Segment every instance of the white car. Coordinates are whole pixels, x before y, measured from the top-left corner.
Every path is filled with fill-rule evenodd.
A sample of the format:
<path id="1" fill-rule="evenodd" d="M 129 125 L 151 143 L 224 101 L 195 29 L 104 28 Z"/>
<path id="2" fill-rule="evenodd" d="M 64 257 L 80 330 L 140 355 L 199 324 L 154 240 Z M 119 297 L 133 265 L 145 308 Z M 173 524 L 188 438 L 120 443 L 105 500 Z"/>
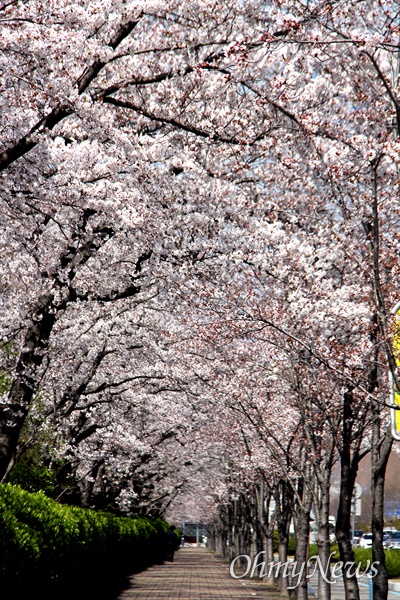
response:
<path id="1" fill-rule="evenodd" d="M 363 548 L 371 548 L 372 546 L 372 533 L 365 533 L 360 537 L 358 541 L 357 546 Z"/>
<path id="2" fill-rule="evenodd" d="M 360 537 L 357 543 L 357 546 L 363 548 L 371 548 L 372 546 L 372 538 L 373 534 L 371 533 L 366 533 Z M 384 548 L 388 548 L 391 541 L 391 537 L 388 533 L 384 533 L 383 537 L 382 544 Z"/>

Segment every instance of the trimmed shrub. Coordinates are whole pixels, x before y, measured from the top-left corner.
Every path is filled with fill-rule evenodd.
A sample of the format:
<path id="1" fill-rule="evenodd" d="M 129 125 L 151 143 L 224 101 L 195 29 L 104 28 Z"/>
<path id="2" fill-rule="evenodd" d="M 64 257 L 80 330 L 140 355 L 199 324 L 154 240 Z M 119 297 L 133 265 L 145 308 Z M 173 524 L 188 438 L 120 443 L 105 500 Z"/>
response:
<path id="1" fill-rule="evenodd" d="M 400 550 L 390 550 L 385 552 L 385 560 L 386 566 L 388 573 L 389 578 L 400 577 Z"/>
<path id="2" fill-rule="evenodd" d="M 389 578 L 400 577 L 400 551 L 396 550 L 385 550 L 385 562 Z M 367 566 L 368 559 L 372 565 L 372 550 L 370 549 L 355 548 L 355 562 L 361 564 L 361 568 L 365 570 Z"/>
<path id="3" fill-rule="evenodd" d="M 294 534 L 290 534 L 289 536 L 288 543 L 288 555 L 290 556 L 295 554 L 296 548 L 296 540 Z M 278 552 L 279 546 L 279 534 L 277 530 L 275 529 L 273 533 L 273 548 L 274 552 Z"/>
<path id="4" fill-rule="evenodd" d="M 400 577 L 400 551 L 396 550 L 385 550 L 385 560 L 389 578 Z M 355 564 L 360 566 L 360 572 L 364 572 L 367 568 L 367 566 L 372 564 L 372 549 L 357 548 L 354 548 L 355 560 Z M 335 554 L 331 557 L 332 562 L 336 562 L 340 560 L 338 545 L 333 543 L 331 546 L 331 553 Z M 309 557 L 318 555 L 318 548 L 316 544 L 311 544 L 309 548 Z"/>
<path id="5" fill-rule="evenodd" d="M 360 570 L 365 571 L 367 567 L 368 561 L 371 566 L 372 562 L 372 549 L 354 547 L 354 551 L 355 561 L 356 565 L 360 564 Z"/>
<path id="6" fill-rule="evenodd" d="M 35 591 L 42 597 L 56 598 L 85 596 L 90 588 L 92 594 L 96 584 L 101 588 L 121 576 L 142 568 L 153 562 L 162 559 L 165 535 L 169 525 L 160 519 L 117 517 L 111 514 L 62 505 L 48 498 L 41 492 L 32 494 L 10 484 L 0 485 L 0 590 L 2 599 L 20 597 L 28 592 L 31 597 Z"/>
<path id="7" fill-rule="evenodd" d="M 337 544 L 336 543 L 334 544 L 330 544 L 330 553 L 332 554 L 331 558 L 331 562 L 336 562 L 340 560 L 339 549 Z M 310 544 L 309 547 L 309 557 L 317 556 L 318 554 L 318 548 L 317 544 Z"/>
<path id="8" fill-rule="evenodd" d="M 295 534 L 290 534 L 288 542 L 288 555 L 293 555 L 294 557 L 296 550 L 296 539 L 294 535 Z"/>

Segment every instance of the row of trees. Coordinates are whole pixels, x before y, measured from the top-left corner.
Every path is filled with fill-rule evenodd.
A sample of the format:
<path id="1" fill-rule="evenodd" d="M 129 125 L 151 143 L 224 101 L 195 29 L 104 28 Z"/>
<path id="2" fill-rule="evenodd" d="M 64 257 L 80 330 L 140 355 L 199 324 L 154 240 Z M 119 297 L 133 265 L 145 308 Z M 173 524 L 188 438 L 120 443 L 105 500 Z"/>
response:
<path id="1" fill-rule="evenodd" d="M 279 527 L 281 561 L 285 559 L 290 519 L 295 518 L 298 561 L 306 560 L 310 509 L 313 505 L 319 528 L 318 546 L 322 565 L 329 561 L 329 495 L 332 466 L 340 462 L 341 482 L 337 537 L 343 562 L 354 560 L 349 537 L 352 493 L 360 459 L 371 452 L 373 555 L 380 565 L 374 583 L 375 598 L 387 597 L 387 576 L 382 545 L 384 475 L 392 443 L 388 422 L 388 369 L 398 384 L 391 311 L 398 298 L 398 137 L 400 109 L 398 93 L 399 8 L 395 2 L 300 2 L 172 1 L 32 2 L 4 2 L 0 9 L 4 43 L 0 55 L 4 83 L 0 95 L 1 159 L 0 285 L 3 310 L 0 316 L 1 362 L 0 473 L 3 480 L 18 480 L 27 463 L 30 473 L 45 466 L 53 496 L 86 506 L 180 518 L 190 506 L 215 520 L 216 544 L 234 554 L 252 546 L 271 555 L 273 526 Z M 357 579 L 345 578 L 347 599 L 358 600 Z M 319 598 L 329 599 L 330 589 L 320 577 Z M 298 598 L 306 597 L 306 580 L 297 589 Z"/>

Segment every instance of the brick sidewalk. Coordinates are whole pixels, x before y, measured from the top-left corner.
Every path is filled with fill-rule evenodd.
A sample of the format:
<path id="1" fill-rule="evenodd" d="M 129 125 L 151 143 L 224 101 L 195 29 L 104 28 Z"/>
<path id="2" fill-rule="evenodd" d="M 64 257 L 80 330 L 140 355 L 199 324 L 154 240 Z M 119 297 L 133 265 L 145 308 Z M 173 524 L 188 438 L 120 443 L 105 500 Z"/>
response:
<path id="1" fill-rule="evenodd" d="M 229 565 L 205 548 L 181 548 L 175 555 L 174 562 L 153 566 L 142 572 L 130 577 L 130 587 L 119 596 L 118 600 L 245 600 L 251 598 L 274 600 L 283 598 L 278 592 L 258 580 L 234 580 L 229 573 Z"/>

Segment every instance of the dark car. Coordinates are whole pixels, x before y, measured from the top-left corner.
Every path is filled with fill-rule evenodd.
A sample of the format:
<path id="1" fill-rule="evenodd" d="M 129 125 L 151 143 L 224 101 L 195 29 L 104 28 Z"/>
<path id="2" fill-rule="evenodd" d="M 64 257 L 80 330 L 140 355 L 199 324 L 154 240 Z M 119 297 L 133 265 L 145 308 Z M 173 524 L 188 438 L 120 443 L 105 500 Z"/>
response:
<path id="1" fill-rule="evenodd" d="M 358 542 L 358 541 L 363 534 L 364 532 L 361 530 L 354 530 L 354 543 Z M 350 531 L 349 539 L 352 541 L 353 541 L 353 531 Z"/>
<path id="2" fill-rule="evenodd" d="M 399 550 L 400 548 L 400 531 L 396 531 L 391 533 L 391 541 L 389 544 L 389 548 L 391 549 L 395 549 Z"/>

